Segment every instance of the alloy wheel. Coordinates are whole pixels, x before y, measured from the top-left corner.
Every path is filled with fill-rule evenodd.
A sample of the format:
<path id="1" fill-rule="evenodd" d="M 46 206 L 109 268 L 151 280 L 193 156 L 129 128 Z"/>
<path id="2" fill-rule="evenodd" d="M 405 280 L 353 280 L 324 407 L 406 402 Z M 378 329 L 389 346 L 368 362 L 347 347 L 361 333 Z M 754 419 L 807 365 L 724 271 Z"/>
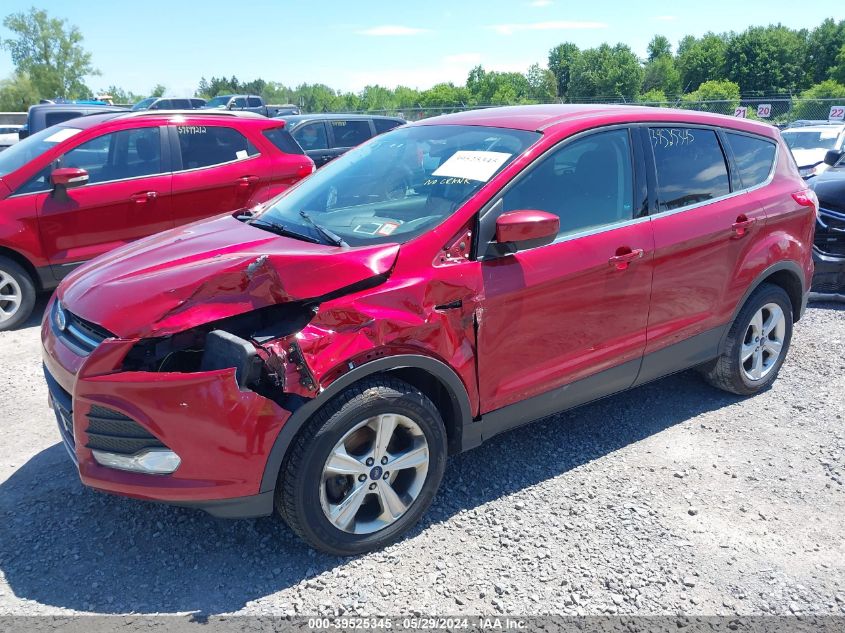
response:
<path id="1" fill-rule="evenodd" d="M 320 503 L 326 517 L 337 529 L 354 534 L 369 534 L 387 527 L 403 516 L 417 498 L 425 482 L 429 467 L 429 448 L 423 430 L 411 419 L 401 414 L 387 413 L 371 417 L 358 423 L 339 440 L 325 461 L 320 483 Z"/>
<path id="2" fill-rule="evenodd" d="M 786 317 L 781 307 L 775 303 L 767 303 L 755 313 L 747 328 L 740 352 L 740 358 L 742 369 L 747 379 L 756 382 L 764 379 L 776 366 L 783 348 L 786 332 Z"/>
<path id="3" fill-rule="evenodd" d="M 23 297 L 21 287 L 14 277 L 0 269 L 0 322 L 11 319 L 17 312 L 20 307 Z"/>

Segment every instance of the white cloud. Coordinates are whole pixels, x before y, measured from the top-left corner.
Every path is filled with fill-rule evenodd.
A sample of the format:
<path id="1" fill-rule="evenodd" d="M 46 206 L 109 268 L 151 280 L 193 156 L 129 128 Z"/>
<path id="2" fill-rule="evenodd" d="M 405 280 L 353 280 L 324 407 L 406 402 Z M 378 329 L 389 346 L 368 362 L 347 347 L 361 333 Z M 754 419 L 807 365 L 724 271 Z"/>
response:
<path id="1" fill-rule="evenodd" d="M 540 8 L 549 6 L 552 4 L 552 0 L 534 0 L 529 2 L 529 6 L 534 7 Z"/>
<path id="2" fill-rule="evenodd" d="M 493 25 L 489 27 L 491 29 L 502 35 L 511 35 L 516 32 L 524 31 L 567 30 L 602 29 L 609 26 L 605 23 L 601 22 L 581 21 L 549 21 L 545 22 L 514 24 L 505 24 Z"/>
<path id="3" fill-rule="evenodd" d="M 409 36 L 416 35 L 428 32 L 428 29 L 411 27 L 399 25 L 382 25 L 363 30 L 358 32 L 359 35 L 372 36 Z"/>
<path id="4" fill-rule="evenodd" d="M 677 20 L 677 16 L 667 15 L 663 15 L 659 16 L 654 16 L 653 18 L 654 20 L 668 22 Z"/>
<path id="5" fill-rule="evenodd" d="M 464 65 L 469 64 L 476 65 L 480 63 L 482 59 L 481 53 L 469 52 L 471 53 L 465 53 L 450 55 L 443 58 L 443 62 L 450 64 L 459 64 Z"/>

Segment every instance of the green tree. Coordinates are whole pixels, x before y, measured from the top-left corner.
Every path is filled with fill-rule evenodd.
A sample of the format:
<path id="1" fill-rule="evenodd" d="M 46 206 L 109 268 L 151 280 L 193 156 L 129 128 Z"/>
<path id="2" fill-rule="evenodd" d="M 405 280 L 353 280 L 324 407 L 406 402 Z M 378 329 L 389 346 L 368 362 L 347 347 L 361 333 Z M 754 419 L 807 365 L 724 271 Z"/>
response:
<path id="1" fill-rule="evenodd" d="M 29 106 L 38 102 L 40 97 L 37 89 L 27 74 L 21 73 L 10 77 L 0 82 L 0 111 L 22 112 L 27 110 Z"/>
<path id="2" fill-rule="evenodd" d="M 89 97 L 90 91 L 84 82 L 84 77 L 100 73 L 91 65 L 91 54 L 82 47 L 83 38 L 77 26 L 67 26 L 65 20 L 49 17 L 46 11 L 33 8 L 27 13 L 16 13 L 8 15 L 2 23 L 12 34 L 11 38 L 0 40 L 0 45 L 10 52 L 17 75 L 27 74 L 41 98 L 63 97 L 68 98 Z"/>
<path id="3" fill-rule="evenodd" d="M 821 82 L 802 92 L 797 100 L 793 104 L 792 119 L 811 119 L 826 118 L 833 102 L 824 100 L 845 99 L 845 85 L 832 79 Z"/>
<path id="4" fill-rule="evenodd" d="M 662 90 L 656 89 L 652 89 L 638 96 L 638 102 L 650 105 L 663 106 L 667 105 L 667 96 Z"/>
<path id="5" fill-rule="evenodd" d="M 113 85 L 112 85 L 101 91 L 97 94 L 106 94 L 111 96 L 115 104 L 133 104 L 145 98 L 143 95 L 138 95 L 130 91 L 124 90 L 123 88 Z"/>
<path id="6" fill-rule="evenodd" d="M 682 90 L 685 92 L 697 90 L 702 83 L 712 80 L 724 79 L 725 53 L 728 39 L 726 35 L 719 35 L 709 32 L 700 38 L 689 36 L 684 37 L 679 44 L 676 63 L 680 76 Z"/>
<path id="7" fill-rule="evenodd" d="M 548 59 L 548 67 L 555 77 L 557 95 L 561 100 L 566 101 L 568 97 L 572 67 L 574 63 L 580 54 L 579 48 L 573 43 L 567 42 L 559 45 L 550 51 Z"/>
<path id="8" fill-rule="evenodd" d="M 447 107 L 463 107 L 469 100 L 468 90 L 463 87 L 458 87 L 449 81 L 448 83 L 440 83 L 420 93 L 418 101 L 420 106 L 424 108 Z"/>
<path id="9" fill-rule="evenodd" d="M 697 90 L 682 96 L 682 107 L 709 112 L 732 115 L 740 100 L 740 87 L 735 83 L 725 80 L 711 80 L 701 84 Z"/>
<path id="10" fill-rule="evenodd" d="M 845 21 L 836 22 L 829 18 L 824 21 L 809 34 L 807 42 L 807 58 L 811 80 L 814 84 L 819 83 L 828 78 L 831 70 L 835 67 L 840 65 L 837 60 L 838 55 L 845 44 Z"/>
<path id="11" fill-rule="evenodd" d="M 730 39 L 725 49 L 725 78 L 739 85 L 742 93 L 751 96 L 760 96 L 779 92 L 800 90 L 807 87 L 807 56 L 806 33 L 791 30 L 783 25 L 764 27 L 752 27 Z"/>
<path id="12" fill-rule="evenodd" d="M 569 98 L 584 100 L 593 99 L 634 101 L 639 93 L 642 82 L 643 72 L 638 59 L 627 45 L 620 43 L 612 47 L 605 43 L 598 47 L 582 51 L 573 65 L 569 90 Z"/>
<path id="13" fill-rule="evenodd" d="M 681 85 L 680 74 L 676 68 L 674 60 L 671 55 L 662 55 L 648 62 L 643 69 L 643 77 L 642 92 L 648 92 L 654 90 L 659 90 L 668 95 L 678 95 L 681 91 Z"/>
<path id="14" fill-rule="evenodd" d="M 557 88 L 554 74 L 549 70 L 535 63 L 528 70 L 525 76 L 528 84 L 528 98 L 539 103 L 550 103 L 555 101 Z"/>
<path id="15" fill-rule="evenodd" d="M 150 94 L 151 97 L 160 97 L 165 96 L 166 88 L 163 84 L 157 84 L 151 89 Z"/>
<path id="16" fill-rule="evenodd" d="M 665 36 L 659 35 L 655 35 L 650 42 L 647 48 L 648 55 L 647 60 L 648 62 L 652 62 L 659 58 L 667 56 L 671 58 L 671 45 L 669 41 Z"/>
<path id="17" fill-rule="evenodd" d="M 395 109 L 395 102 L 393 90 L 377 85 L 371 85 L 365 87 L 359 96 L 363 109 L 370 111 L 379 110 L 388 110 Z"/>
<path id="18" fill-rule="evenodd" d="M 527 78 L 523 74 L 515 72 L 509 72 L 485 71 L 480 65 L 470 71 L 466 85 L 469 96 L 469 100 L 472 105 L 505 104 L 529 103 L 530 88 Z"/>

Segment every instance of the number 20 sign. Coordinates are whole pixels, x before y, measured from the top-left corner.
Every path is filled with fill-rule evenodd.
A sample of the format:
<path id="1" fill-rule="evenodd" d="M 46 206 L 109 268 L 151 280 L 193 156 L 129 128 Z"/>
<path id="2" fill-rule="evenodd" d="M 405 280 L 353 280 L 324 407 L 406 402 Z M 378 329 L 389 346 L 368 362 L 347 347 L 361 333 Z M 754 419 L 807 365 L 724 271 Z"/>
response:
<path id="1" fill-rule="evenodd" d="M 845 106 L 839 105 L 834 105 L 836 106 L 831 106 L 829 114 L 829 120 L 836 120 L 840 121 L 845 120 Z"/>
<path id="2" fill-rule="evenodd" d="M 758 104 L 757 109 L 757 116 L 760 118 L 769 118 L 771 115 L 771 104 Z"/>

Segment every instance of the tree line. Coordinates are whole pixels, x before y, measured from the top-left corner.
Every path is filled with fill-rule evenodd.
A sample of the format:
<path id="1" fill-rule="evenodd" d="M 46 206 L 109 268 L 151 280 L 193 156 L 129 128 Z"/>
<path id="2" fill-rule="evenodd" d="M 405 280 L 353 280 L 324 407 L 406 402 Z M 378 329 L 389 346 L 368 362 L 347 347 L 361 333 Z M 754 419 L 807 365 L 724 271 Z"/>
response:
<path id="1" fill-rule="evenodd" d="M 814 29 L 792 29 L 782 25 L 754 26 L 740 32 L 711 33 L 683 37 L 674 49 L 667 37 L 655 34 L 648 46 L 646 59 L 640 59 L 624 42 L 583 49 L 568 41 L 550 49 L 546 66 L 535 64 L 524 73 L 491 71 L 476 65 L 462 86 L 446 81 L 423 91 L 407 87 L 366 86 L 358 92 L 340 91 L 321 83 L 304 83 L 294 87 L 261 78 L 245 81 L 234 77 L 201 77 L 194 95 L 207 98 L 226 93 L 258 93 L 271 104 L 295 103 L 307 111 L 400 111 L 413 109 L 470 107 L 480 105 L 610 101 L 662 103 L 683 106 L 704 101 L 738 103 L 741 97 L 796 96 L 819 99 L 845 97 L 845 21 L 825 20 Z M 33 7 L 29 12 L 13 13 L 2 21 L 12 37 L 0 40 L 0 47 L 10 53 L 15 73 L 0 82 L 0 110 L 22 110 L 43 98 L 90 98 L 96 95 L 84 80 L 99 76 L 78 28 Z M 97 92 L 110 94 L 117 103 L 132 103 L 145 97 L 165 95 L 165 85 L 152 86 L 149 95 L 138 95 L 112 84 Z"/>

